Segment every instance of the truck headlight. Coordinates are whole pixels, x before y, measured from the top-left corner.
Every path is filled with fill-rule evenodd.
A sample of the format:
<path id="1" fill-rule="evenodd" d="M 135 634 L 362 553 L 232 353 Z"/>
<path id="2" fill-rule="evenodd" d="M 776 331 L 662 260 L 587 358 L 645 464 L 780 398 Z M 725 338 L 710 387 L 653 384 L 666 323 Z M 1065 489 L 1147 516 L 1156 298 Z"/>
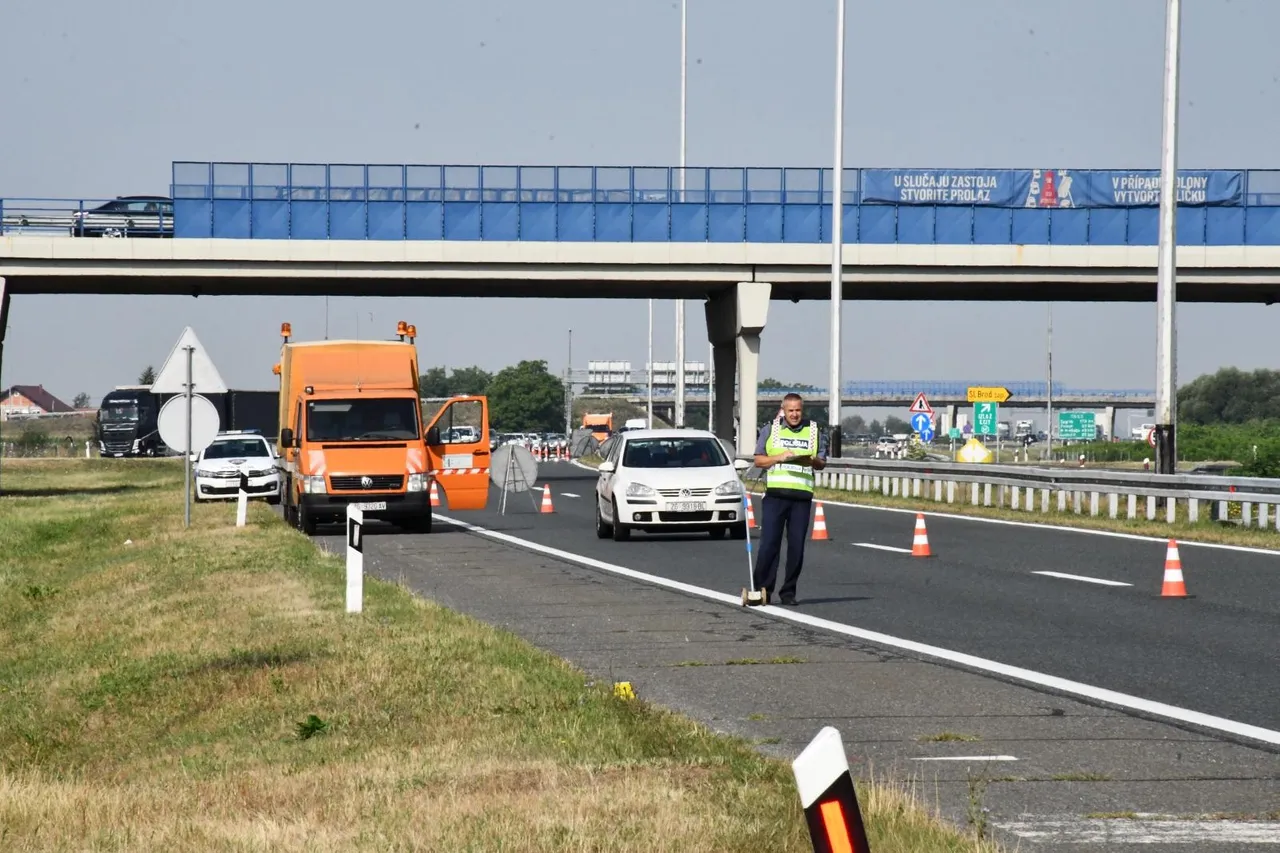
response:
<path id="1" fill-rule="evenodd" d="M 304 493 L 313 494 L 326 494 L 327 490 L 324 475 L 311 475 L 303 477 L 303 489 Z"/>
<path id="2" fill-rule="evenodd" d="M 723 483 L 716 487 L 714 491 L 716 495 L 739 495 L 743 494 L 743 487 L 740 480 L 734 479 Z"/>
<path id="3" fill-rule="evenodd" d="M 654 489 L 646 485 L 638 483 L 630 483 L 625 492 L 625 497 L 644 497 L 653 496 L 655 493 Z"/>
<path id="4" fill-rule="evenodd" d="M 409 473 L 407 481 L 407 492 L 421 492 L 426 490 L 427 475 L 423 473 Z"/>

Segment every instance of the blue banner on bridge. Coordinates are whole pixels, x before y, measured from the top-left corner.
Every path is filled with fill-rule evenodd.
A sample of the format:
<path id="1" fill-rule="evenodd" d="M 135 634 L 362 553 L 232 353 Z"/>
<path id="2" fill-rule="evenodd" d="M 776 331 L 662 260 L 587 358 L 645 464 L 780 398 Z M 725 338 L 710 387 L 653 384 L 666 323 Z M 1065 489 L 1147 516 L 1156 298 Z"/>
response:
<path id="1" fill-rule="evenodd" d="M 1015 208 L 1120 208 L 1158 206 L 1160 194 L 1160 170 L 1073 170 L 1037 169 L 1007 170 L 865 169 L 861 171 L 861 202 L 901 205 L 950 205 Z M 1242 206 L 1244 202 L 1244 171 L 1215 170 L 1180 170 L 1177 177 L 1179 205 L 1193 206 Z"/>
<path id="2" fill-rule="evenodd" d="M 1026 204 L 1031 184 L 1031 170 L 967 169 L 963 170 L 907 169 L 862 169 L 861 174 L 861 200 L 865 203 L 882 203 L 902 205 L 947 205 L 1021 207 Z"/>
<path id="3" fill-rule="evenodd" d="M 1104 171 L 1090 170 L 1078 173 L 1078 179 L 1073 181 L 1070 172 L 1064 172 L 1059 184 L 1059 197 L 1071 200 L 1066 206 L 1094 208 L 1157 206 L 1160 201 L 1160 170 Z M 1177 176 L 1177 201 L 1179 205 L 1196 206 L 1242 206 L 1244 202 L 1244 172 L 1216 170 L 1179 170 Z"/>

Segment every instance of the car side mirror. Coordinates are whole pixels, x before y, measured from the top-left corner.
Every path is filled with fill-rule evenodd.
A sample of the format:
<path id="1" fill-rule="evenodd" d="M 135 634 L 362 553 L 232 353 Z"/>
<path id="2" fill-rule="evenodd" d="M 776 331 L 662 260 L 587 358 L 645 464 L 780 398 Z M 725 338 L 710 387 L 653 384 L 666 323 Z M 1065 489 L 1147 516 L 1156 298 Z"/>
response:
<path id="1" fill-rule="evenodd" d="M 615 471 L 615 464 L 611 461 L 604 461 L 597 466 L 597 470 L 602 473 L 611 473 Z"/>
<path id="2" fill-rule="evenodd" d="M 280 430 L 279 442 L 282 447 L 289 447 L 293 446 L 294 440 L 294 434 L 292 429 L 287 427 Z"/>
<path id="3" fill-rule="evenodd" d="M 742 471 L 751 467 L 752 463 L 746 459 L 736 458 L 733 463 L 734 468 L 738 471 Z"/>
<path id="4" fill-rule="evenodd" d="M 440 430 L 438 426 L 433 426 L 428 429 L 426 443 L 433 446 L 442 444 Z"/>

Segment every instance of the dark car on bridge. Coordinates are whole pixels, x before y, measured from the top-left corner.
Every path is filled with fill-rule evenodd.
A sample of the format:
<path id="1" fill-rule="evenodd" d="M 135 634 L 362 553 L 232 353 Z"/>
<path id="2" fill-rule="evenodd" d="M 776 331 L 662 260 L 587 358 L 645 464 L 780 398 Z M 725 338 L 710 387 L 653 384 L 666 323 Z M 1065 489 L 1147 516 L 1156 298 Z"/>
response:
<path id="1" fill-rule="evenodd" d="M 72 215 L 71 236 L 101 237 L 172 237 L 174 232 L 174 209 L 173 200 L 166 196 L 135 195 L 122 196 L 91 209 L 75 211 Z"/>

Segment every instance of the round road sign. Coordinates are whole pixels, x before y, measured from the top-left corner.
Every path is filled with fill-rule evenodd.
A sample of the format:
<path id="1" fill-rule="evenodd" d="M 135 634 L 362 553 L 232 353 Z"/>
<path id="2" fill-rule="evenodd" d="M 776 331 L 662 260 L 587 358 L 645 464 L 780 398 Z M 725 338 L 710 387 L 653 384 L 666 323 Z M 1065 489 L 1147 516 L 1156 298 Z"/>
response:
<path id="1" fill-rule="evenodd" d="M 177 453 L 198 453 L 212 443 L 220 428 L 220 417 L 214 404 L 206 398 L 198 394 L 191 397 L 191 448 L 187 449 L 187 401 L 185 396 L 173 396 L 162 407 L 158 416 L 158 430 L 164 443 Z"/>
<path id="2" fill-rule="evenodd" d="M 1155 430 L 1153 429 L 1146 430 L 1145 439 L 1149 446 L 1153 448 L 1156 446 Z"/>

